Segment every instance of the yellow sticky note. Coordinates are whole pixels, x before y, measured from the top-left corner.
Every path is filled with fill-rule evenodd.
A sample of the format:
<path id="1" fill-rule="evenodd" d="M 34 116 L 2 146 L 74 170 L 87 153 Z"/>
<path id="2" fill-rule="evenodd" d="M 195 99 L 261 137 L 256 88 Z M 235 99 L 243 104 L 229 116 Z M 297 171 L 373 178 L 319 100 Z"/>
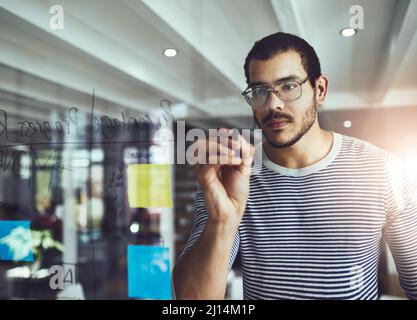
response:
<path id="1" fill-rule="evenodd" d="M 130 164 L 127 169 L 128 191 L 128 196 L 129 206 L 133 208 L 147 208 L 151 207 L 166 208 L 172 208 L 171 191 L 170 166 L 169 164 Z"/>

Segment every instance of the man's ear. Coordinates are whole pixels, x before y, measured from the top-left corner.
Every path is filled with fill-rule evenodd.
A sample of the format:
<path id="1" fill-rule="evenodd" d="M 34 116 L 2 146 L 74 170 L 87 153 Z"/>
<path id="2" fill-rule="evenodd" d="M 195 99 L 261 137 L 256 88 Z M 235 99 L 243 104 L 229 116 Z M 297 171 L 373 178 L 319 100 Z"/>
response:
<path id="1" fill-rule="evenodd" d="M 327 95 L 328 89 L 328 79 L 326 76 L 322 75 L 316 80 L 316 99 L 318 104 L 321 105 L 323 104 Z"/>

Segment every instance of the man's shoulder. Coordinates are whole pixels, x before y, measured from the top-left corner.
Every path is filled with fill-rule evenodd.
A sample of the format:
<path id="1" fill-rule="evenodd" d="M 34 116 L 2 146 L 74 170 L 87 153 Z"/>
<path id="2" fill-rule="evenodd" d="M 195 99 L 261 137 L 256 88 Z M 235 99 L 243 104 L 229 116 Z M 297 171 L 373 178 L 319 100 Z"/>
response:
<path id="1" fill-rule="evenodd" d="M 353 155 L 361 157 L 370 157 L 375 159 L 379 159 L 385 161 L 389 157 L 393 156 L 393 153 L 390 152 L 370 142 L 357 137 L 355 137 L 344 134 L 337 133 L 342 137 L 342 148 L 341 153 L 348 155 Z"/>

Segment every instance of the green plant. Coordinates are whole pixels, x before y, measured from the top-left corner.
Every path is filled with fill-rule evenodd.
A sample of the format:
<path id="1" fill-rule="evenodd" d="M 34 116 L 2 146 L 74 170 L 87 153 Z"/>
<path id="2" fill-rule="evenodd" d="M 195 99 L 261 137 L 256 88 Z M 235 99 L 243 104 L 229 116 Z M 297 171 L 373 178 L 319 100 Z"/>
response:
<path id="1" fill-rule="evenodd" d="M 42 258 L 42 251 L 50 249 L 56 249 L 62 252 L 64 251 L 64 247 L 62 243 L 58 241 L 53 239 L 52 231 L 48 230 L 31 230 L 33 248 L 33 252 L 36 257 L 35 264 L 37 269 L 38 267 L 39 269 Z"/>

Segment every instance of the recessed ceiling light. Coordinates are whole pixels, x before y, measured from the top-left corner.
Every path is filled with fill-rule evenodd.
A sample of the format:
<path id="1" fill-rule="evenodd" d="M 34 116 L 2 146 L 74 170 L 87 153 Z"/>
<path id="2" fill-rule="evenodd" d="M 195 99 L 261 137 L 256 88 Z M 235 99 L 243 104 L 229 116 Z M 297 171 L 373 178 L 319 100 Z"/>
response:
<path id="1" fill-rule="evenodd" d="M 133 223 L 132 223 L 130 227 L 130 231 L 133 233 L 138 233 L 140 228 L 140 224 L 136 222 L 135 222 Z"/>
<path id="2" fill-rule="evenodd" d="M 172 57 L 176 56 L 178 52 L 176 51 L 178 50 L 171 48 L 166 49 L 164 51 L 164 55 L 168 57 Z"/>
<path id="3" fill-rule="evenodd" d="M 357 32 L 357 30 L 353 28 L 345 28 L 340 31 L 342 32 L 340 32 L 342 36 L 346 37 L 350 37 L 356 34 Z"/>
<path id="4" fill-rule="evenodd" d="M 345 128 L 350 128 L 352 126 L 352 122 L 348 120 L 345 120 L 343 124 Z"/>

